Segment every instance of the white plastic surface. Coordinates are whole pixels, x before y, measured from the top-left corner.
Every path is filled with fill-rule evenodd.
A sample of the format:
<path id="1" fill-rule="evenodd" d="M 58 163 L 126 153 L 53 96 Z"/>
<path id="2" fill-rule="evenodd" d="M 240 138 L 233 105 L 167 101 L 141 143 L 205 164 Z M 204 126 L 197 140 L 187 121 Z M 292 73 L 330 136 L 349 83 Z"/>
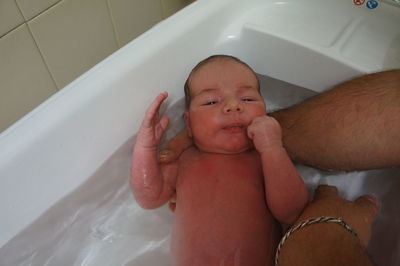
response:
<path id="1" fill-rule="evenodd" d="M 183 96 L 183 83 L 190 69 L 200 60 L 214 53 L 224 53 L 236 55 L 251 65 L 257 72 L 316 91 L 322 91 L 334 85 L 364 73 L 400 67 L 400 8 L 383 3 L 375 10 L 354 6 L 351 0 L 307 0 L 285 1 L 259 0 L 200 0 L 159 24 L 97 65 L 0 135 L 0 247 L 27 227 L 60 200 L 89 180 L 114 152 L 136 132 L 148 103 L 158 92 L 166 90 L 170 93 L 169 103 L 175 102 Z M 365 191 L 360 183 L 358 193 Z M 386 186 L 378 181 L 376 186 Z"/>
<path id="2" fill-rule="evenodd" d="M 119 265 L 142 266 L 171 266 L 169 248 L 173 216 L 166 207 L 150 211 L 141 209 L 134 200 L 128 184 L 129 170 L 133 140 L 130 139 L 104 163 L 88 181 L 55 205 L 30 226 L 21 232 L 0 249 L 0 265 L 56 265 L 83 265 L 100 266 Z M 338 186 L 343 197 L 353 199 L 362 193 L 372 193 L 379 199 L 383 207 L 374 226 L 369 251 L 378 265 L 397 265 L 400 258 L 395 254 L 398 248 L 397 239 L 400 230 L 396 223 L 399 211 L 398 202 L 400 198 L 400 188 L 399 169 L 387 169 L 352 173 L 319 171 L 299 164 L 297 169 L 312 192 L 317 184 L 326 183 Z M 299 102 L 316 94 L 312 91 L 260 75 L 261 86 L 269 110 L 279 109 Z M 171 128 L 168 132 L 168 136 L 173 136 L 184 126 L 181 115 L 185 106 L 183 100 L 167 109 L 165 115 L 171 118 Z"/>

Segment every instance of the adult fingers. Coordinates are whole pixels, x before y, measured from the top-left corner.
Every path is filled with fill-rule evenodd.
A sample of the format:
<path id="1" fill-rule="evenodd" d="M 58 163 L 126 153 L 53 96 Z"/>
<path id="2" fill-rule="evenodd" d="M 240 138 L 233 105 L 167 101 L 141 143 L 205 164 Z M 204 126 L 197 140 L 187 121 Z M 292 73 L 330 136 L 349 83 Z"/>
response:
<path id="1" fill-rule="evenodd" d="M 368 195 L 364 195 L 356 199 L 354 202 L 356 209 L 354 210 L 357 216 L 358 221 L 353 224 L 354 228 L 358 233 L 362 243 L 367 246 L 370 238 L 371 232 L 371 227 L 374 220 L 377 214 L 379 209 L 378 202 L 373 196 Z"/>
<path id="2" fill-rule="evenodd" d="M 175 152 L 168 149 L 163 149 L 158 153 L 159 157 L 159 162 L 166 163 L 172 162 L 178 158 L 178 156 Z"/>
<path id="3" fill-rule="evenodd" d="M 176 203 L 174 202 L 169 202 L 168 205 L 169 210 L 174 213 L 176 208 Z"/>
<path id="4" fill-rule="evenodd" d="M 176 206 L 176 191 L 171 197 L 169 200 L 169 204 L 168 205 L 169 209 L 173 212 L 175 212 Z"/>
<path id="5" fill-rule="evenodd" d="M 354 201 L 357 206 L 359 206 L 359 208 L 365 212 L 365 215 L 368 215 L 371 220 L 376 216 L 379 210 L 379 205 L 378 200 L 374 197 L 370 195 L 365 195 L 361 196 Z"/>
<path id="6" fill-rule="evenodd" d="M 338 195 L 338 191 L 337 187 L 333 186 L 325 185 L 320 185 L 316 188 L 314 196 L 314 201 L 317 201 L 324 198 L 335 197 L 339 196 Z"/>
<path id="7" fill-rule="evenodd" d="M 166 144 L 159 153 L 159 161 L 165 163 L 171 162 L 177 159 L 181 154 L 181 153 L 189 147 L 193 145 L 193 143 L 192 138 L 190 138 L 186 129 L 180 131 L 177 135 L 167 142 Z"/>

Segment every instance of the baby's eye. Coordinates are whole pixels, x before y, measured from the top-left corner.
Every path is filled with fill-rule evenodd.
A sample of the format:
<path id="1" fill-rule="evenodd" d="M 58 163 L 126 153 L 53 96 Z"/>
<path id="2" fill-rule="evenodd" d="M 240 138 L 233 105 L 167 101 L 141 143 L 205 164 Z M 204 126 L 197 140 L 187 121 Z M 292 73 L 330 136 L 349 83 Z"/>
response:
<path id="1" fill-rule="evenodd" d="M 242 101 L 247 102 L 254 101 L 254 99 L 250 98 L 243 98 Z"/>
<path id="2" fill-rule="evenodd" d="M 211 101 L 208 101 L 204 104 L 202 105 L 213 105 L 217 103 L 217 101 L 209 100 Z"/>

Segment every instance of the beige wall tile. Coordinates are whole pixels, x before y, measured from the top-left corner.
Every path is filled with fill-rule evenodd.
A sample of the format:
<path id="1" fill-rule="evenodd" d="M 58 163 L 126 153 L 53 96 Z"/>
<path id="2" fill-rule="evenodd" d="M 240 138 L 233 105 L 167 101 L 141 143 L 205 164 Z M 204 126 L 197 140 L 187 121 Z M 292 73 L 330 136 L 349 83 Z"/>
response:
<path id="1" fill-rule="evenodd" d="M 61 0 L 16 0 L 21 11 L 26 20 L 29 20 L 35 16 L 39 14 L 56 3 L 60 1 Z"/>
<path id="2" fill-rule="evenodd" d="M 18 26 L 24 22 L 23 18 L 16 5 L 15 0 L 0 0 L 0 37 Z"/>
<path id="3" fill-rule="evenodd" d="M 110 54 L 118 48 L 106 0 L 63 0 L 28 23 L 33 35 L 40 50 L 58 87 L 62 88 L 74 79 Z"/>
<path id="4" fill-rule="evenodd" d="M 160 0 L 108 0 L 118 39 L 120 47 L 124 45 L 139 35 L 144 32 L 163 19 L 162 13 L 162 9 Z"/>
<path id="5" fill-rule="evenodd" d="M 24 24 L 0 39 L 0 119 L 0 132 L 6 128 L 46 99 L 51 95 L 57 91 L 54 83 L 44 64 L 42 59 L 25 24 Z"/>
<path id="6" fill-rule="evenodd" d="M 170 16 L 184 7 L 192 1 L 188 0 L 161 0 L 163 9 L 163 12 L 164 18 Z"/>

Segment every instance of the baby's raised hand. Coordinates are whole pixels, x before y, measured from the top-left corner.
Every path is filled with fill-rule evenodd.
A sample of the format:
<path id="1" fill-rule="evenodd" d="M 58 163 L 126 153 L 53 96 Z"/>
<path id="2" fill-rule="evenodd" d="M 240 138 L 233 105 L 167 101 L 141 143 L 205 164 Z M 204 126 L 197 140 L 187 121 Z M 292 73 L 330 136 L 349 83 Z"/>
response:
<path id="1" fill-rule="evenodd" d="M 145 117 L 142 123 L 137 136 L 136 143 L 136 148 L 150 149 L 155 151 L 162 137 L 165 132 L 168 125 L 169 121 L 167 117 L 163 117 L 159 120 L 159 109 L 164 100 L 168 97 L 168 92 L 164 92 L 159 94 L 156 98 L 151 104 L 145 114 Z"/>
<path id="2" fill-rule="evenodd" d="M 266 116 L 261 116 L 254 119 L 253 120 L 248 127 L 247 130 L 248 137 L 252 140 L 255 147 L 260 153 L 274 147 L 282 147 L 282 133 L 281 128 L 278 122 L 272 117 L 265 115 Z"/>

